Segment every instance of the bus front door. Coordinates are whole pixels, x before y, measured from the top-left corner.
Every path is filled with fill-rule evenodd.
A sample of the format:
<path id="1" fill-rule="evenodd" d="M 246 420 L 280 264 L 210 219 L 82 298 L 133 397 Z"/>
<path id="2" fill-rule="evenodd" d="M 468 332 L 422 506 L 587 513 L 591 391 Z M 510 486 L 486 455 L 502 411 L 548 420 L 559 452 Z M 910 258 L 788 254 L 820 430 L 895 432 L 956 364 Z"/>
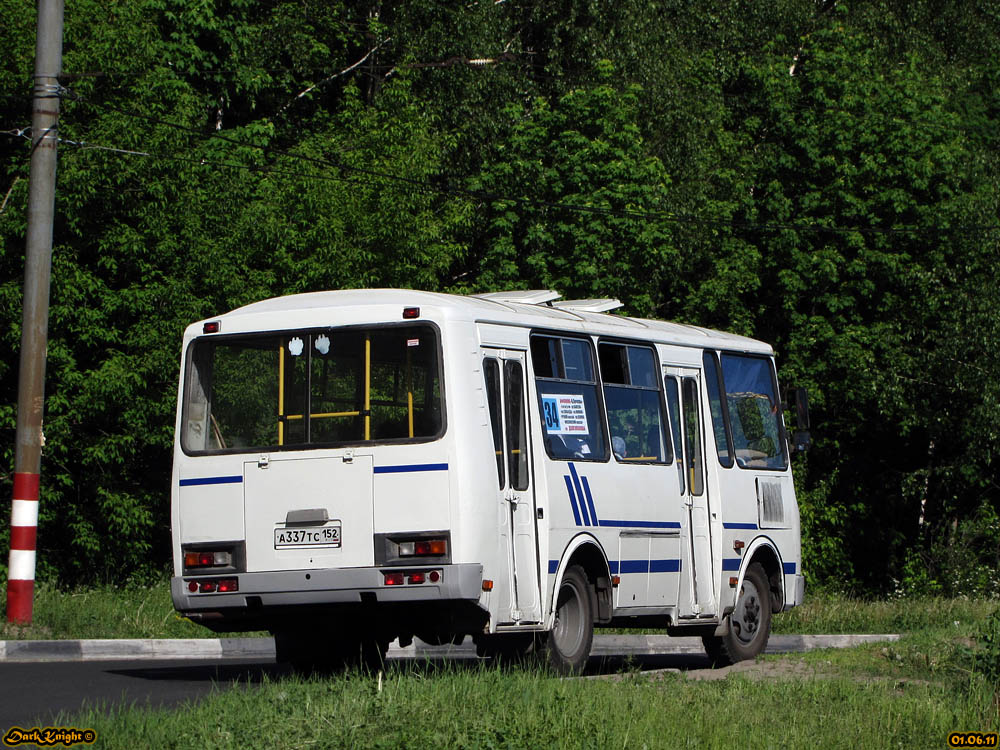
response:
<path id="1" fill-rule="evenodd" d="M 716 615 L 715 576 L 712 569 L 712 554 L 708 494 L 705 474 L 703 413 L 700 396 L 700 371 L 688 368 L 664 367 L 665 383 L 674 439 L 680 439 L 682 450 L 675 449 L 679 469 L 682 501 L 685 507 L 682 517 L 682 556 L 687 573 L 682 579 L 680 606 L 680 618 L 709 617 Z M 685 589 L 690 596 L 684 596 Z"/>
<path id="2" fill-rule="evenodd" d="M 541 611 L 536 517 L 528 424 L 528 400 L 524 352 L 505 350 L 487 350 L 484 359 L 484 371 L 491 415 L 498 471 L 499 533 L 502 552 L 507 561 L 508 581 L 500 584 L 498 622 L 527 624 L 541 622 Z"/>

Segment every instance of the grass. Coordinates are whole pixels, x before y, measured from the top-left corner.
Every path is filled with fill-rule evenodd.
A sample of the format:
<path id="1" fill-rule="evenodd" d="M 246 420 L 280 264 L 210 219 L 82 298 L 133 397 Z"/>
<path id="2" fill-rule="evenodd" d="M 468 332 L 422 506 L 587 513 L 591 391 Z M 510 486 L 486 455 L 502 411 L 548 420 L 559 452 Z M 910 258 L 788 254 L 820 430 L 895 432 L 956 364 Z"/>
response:
<path id="1" fill-rule="evenodd" d="M 231 690 L 174 710 L 124 710 L 92 712 L 67 720 L 72 726 L 96 728 L 101 748 L 148 746 L 161 748 L 328 747 L 401 748 L 590 748 L 733 747 L 796 748 L 816 746 L 818 739 L 825 748 L 945 747 L 949 731 L 996 731 L 998 720 L 994 686 L 954 665 L 931 674 L 918 657 L 927 644 L 905 640 L 896 646 L 906 655 L 901 661 L 876 647 L 784 657 L 765 657 L 755 666 L 768 670 L 766 680 L 734 675 L 719 681 L 698 681 L 676 673 L 631 673 L 598 679 L 558 679 L 541 670 L 450 666 L 438 669 L 420 665 L 392 666 L 382 680 L 354 674 L 308 679 L 287 676 L 244 690 Z"/>
<path id="2" fill-rule="evenodd" d="M 146 587 L 132 585 L 125 587 L 104 586 L 65 591 L 43 583 L 36 586 L 32 622 L 26 626 L 19 626 L 8 623 L 5 616 L 0 624 L 0 640 L 41 639 L 150 638 L 184 638 L 217 637 L 212 632 L 177 615 L 172 604 L 168 583 L 164 582 Z"/>
<path id="3" fill-rule="evenodd" d="M 919 597 L 884 600 L 866 600 L 840 595 L 821 595 L 808 595 L 803 605 L 773 617 L 772 628 L 775 633 L 813 634 L 874 633 L 907 633 L 927 629 L 943 628 L 947 630 L 962 629 L 974 623 L 981 623 L 997 606 L 996 600 L 959 598 Z"/>

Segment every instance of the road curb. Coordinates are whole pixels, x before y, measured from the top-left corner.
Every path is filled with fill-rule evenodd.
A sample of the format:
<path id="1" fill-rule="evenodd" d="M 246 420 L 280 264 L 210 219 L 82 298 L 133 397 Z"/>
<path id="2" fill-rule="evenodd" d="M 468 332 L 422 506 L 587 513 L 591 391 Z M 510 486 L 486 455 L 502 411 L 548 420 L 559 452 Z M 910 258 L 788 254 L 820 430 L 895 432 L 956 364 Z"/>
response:
<path id="1" fill-rule="evenodd" d="M 275 656 L 273 638 L 223 638 L 219 639 L 114 639 L 23 641 L 0 641 L 0 662 L 35 662 L 200 659 L 250 659 L 273 660 Z M 659 635 L 595 635 L 592 652 L 593 656 L 613 656 L 673 654 L 705 654 L 700 638 Z M 897 641 L 900 634 L 856 634 L 852 635 L 772 635 L 765 653 L 780 653 L 801 652 L 824 648 L 845 648 L 875 642 Z M 461 646 L 433 646 L 417 641 L 405 648 L 394 642 L 390 647 L 388 657 L 401 658 L 432 657 L 475 658 L 475 648 L 469 639 Z"/>

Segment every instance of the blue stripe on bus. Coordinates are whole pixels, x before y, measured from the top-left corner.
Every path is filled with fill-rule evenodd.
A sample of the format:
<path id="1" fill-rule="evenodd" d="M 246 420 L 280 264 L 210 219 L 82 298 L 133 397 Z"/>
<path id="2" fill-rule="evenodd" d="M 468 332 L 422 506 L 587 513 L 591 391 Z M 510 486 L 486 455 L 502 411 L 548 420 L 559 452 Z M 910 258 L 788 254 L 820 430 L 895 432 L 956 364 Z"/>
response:
<path id="1" fill-rule="evenodd" d="M 587 477 L 583 476 L 582 479 L 583 486 L 593 525 L 598 525 L 598 521 L 594 502 Z"/>
<path id="2" fill-rule="evenodd" d="M 373 472 L 376 474 L 401 473 L 423 472 L 434 471 L 445 471 L 449 468 L 447 463 L 438 463 L 436 464 L 419 464 L 386 466 L 380 466 L 374 467 Z"/>
<path id="3" fill-rule="evenodd" d="M 793 562 L 787 562 L 783 564 L 783 572 L 786 574 L 795 574 L 797 565 Z"/>
<path id="4" fill-rule="evenodd" d="M 636 528 L 652 528 L 675 529 L 681 529 L 680 522 L 664 521 L 649 521 L 627 520 L 600 520 L 599 525 L 603 527 Z"/>
<path id="5" fill-rule="evenodd" d="M 608 560 L 609 571 L 612 575 L 638 573 L 681 572 L 683 562 L 679 559 L 660 559 L 658 560 L 612 560 Z M 557 572 L 559 565 L 559 560 L 548 560 L 548 574 L 553 574 Z"/>
<path id="6" fill-rule="evenodd" d="M 569 467 L 578 500 L 583 523 L 586 526 L 592 525 L 589 517 L 585 503 L 585 497 L 582 488 L 579 476 L 574 465 L 570 462 Z"/>
<path id="7" fill-rule="evenodd" d="M 681 569 L 681 559 L 663 559 L 661 560 L 650 560 L 650 573 L 669 572 L 679 572 Z"/>
<path id="8" fill-rule="evenodd" d="M 739 571 L 741 564 L 741 558 L 724 558 L 722 561 L 722 571 Z"/>
<path id="9" fill-rule="evenodd" d="M 209 485 L 226 484 L 243 483 L 243 475 L 235 475 L 233 476 L 224 476 L 182 479 L 178 482 L 180 486 L 192 486 Z"/>
<path id="10" fill-rule="evenodd" d="M 573 487 L 571 477 L 568 475 L 564 475 L 564 479 L 566 484 L 576 526 L 581 525 L 580 513 L 577 504 L 576 496 Z"/>
<path id="11" fill-rule="evenodd" d="M 757 530 L 759 526 L 755 523 L 731 522 L 723 522 L 723 529 L 738 529 Z"/>
<path id="12" fill-rule="evenodd" d="M 619 571 L 622 574 L 637 573 L 647 573 L 649 570 L 649 560 L 621 560 L 619 563 Z"/>
<path id="13" fill-rule="evenodd" d="M 549 560 L 548 565 L 548 573 L 553 574 L 557 572 L 559 564 L 559 560 Z"/>

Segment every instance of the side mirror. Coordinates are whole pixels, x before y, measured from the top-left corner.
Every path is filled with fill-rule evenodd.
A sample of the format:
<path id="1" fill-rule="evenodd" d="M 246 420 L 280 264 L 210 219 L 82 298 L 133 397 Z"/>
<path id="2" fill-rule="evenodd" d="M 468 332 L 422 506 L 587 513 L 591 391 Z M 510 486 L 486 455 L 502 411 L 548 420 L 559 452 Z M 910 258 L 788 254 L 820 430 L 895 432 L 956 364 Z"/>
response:
<path id="1" fill-rule="evenodd" d="M 791 447 L 793 452 L 798 453 L 806 452 L 811 446 L 812 441 L 810 433 L 807 431 L 800 431 L 796 430 L 793 434 Z"/>

